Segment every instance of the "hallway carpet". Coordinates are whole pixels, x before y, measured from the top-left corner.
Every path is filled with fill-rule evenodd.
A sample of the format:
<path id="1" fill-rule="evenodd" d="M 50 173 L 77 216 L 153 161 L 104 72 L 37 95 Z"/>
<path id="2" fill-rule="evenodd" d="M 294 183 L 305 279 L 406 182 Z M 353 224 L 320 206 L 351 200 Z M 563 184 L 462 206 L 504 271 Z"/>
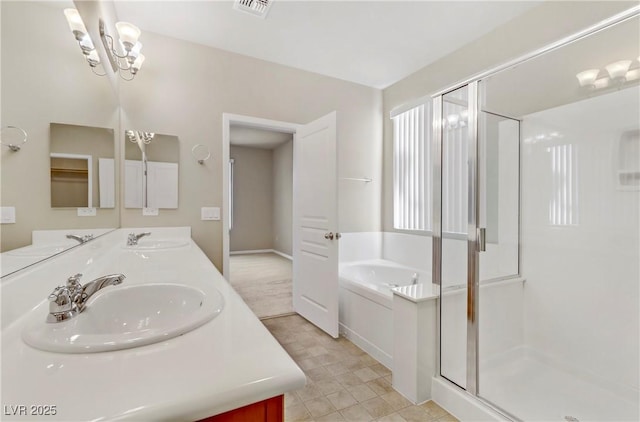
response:
<path id="1" fill-rule="evenodd" d="M 293 313 L 292 298 L 292 261 L 273 253 L 261 253 L 258 254 L 230 255 L 230 283 L 251 309 L 259 318 L 265 318 L 284 315 Z"/>

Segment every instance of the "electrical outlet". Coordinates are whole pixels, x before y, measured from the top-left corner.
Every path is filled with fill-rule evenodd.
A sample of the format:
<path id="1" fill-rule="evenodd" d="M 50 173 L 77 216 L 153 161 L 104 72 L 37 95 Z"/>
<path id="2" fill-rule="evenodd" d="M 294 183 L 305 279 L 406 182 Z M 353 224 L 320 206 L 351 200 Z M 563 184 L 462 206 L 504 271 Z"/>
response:
<path id="1" fill-rule="evenodd" d="M 143 216 L 158 216 L 159 214 L 159 209 L 157 208 L 143 208 L 143 213 L 142 211 Z"/>
<path id="2" fill-rule="evenodd" d="M 77 208 L 77 216 L 81 217 L 85 217 L 96 216 L 97 212 L 95 207 L 81 207 Z"/>

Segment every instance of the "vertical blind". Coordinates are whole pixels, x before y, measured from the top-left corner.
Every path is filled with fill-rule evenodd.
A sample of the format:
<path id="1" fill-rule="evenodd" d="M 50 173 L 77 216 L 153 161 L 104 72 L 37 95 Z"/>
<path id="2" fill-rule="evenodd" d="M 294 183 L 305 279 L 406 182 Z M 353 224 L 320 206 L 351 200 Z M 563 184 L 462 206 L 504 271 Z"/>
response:
<path id="1" fill-rule="evenodd" d="M 431 132 L 431 115 L 430 104 L 423 104 L 399 114 L 393 118 L 394 128 L 394 228 L 406 230 L 431 230 L 431 197 L 432 193 L 431 184 L 431 145 L 429 141 Z"/>
<path id="2" fill-rule="evenodd" d="M 432 227 L 432 176 L 433 168 L 431 148 L 432 130 L 432 112 L 430 103 L 426 103 L 394 116 L 394 229 L 430 231 Z M 458 104 L 443 102 L 442 164 L 442 233 L 466 234 L 468 223 L 467 219 L 468 183 L 468 126 L 466 120 L 466 108 Z"/>

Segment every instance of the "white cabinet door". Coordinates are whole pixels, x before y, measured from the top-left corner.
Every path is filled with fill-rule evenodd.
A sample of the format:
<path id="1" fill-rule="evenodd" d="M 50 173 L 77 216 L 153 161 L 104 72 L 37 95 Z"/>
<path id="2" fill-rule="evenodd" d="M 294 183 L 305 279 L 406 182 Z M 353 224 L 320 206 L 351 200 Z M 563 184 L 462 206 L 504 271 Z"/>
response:
<path id="1" fill-rule="evenodd" d="M 148 208 L 167 209 L 174 209 L 178 208 L 178 163 L 156 162 L 149 161 L 147 164 L 147 184 Z"/>
<path id="2" fill-rule="evenodd" d="M 338 338 L 338 241 L 336 237 L 337 225 L 337 194 L 336 111 L 302 127 L 296 133 L 294 145 L 294 199 L 293 304 L 295 311 L 332 336 Z"/>
<path id="3" fill-rule="evenodd" d="M 125 181 L 124 185 L 125 195 L 125 208 L 143 208 L 143 188 L 144 184 L 143 175 L 143 168 L 142 161 L 132 160 L 125 160 Z"/>

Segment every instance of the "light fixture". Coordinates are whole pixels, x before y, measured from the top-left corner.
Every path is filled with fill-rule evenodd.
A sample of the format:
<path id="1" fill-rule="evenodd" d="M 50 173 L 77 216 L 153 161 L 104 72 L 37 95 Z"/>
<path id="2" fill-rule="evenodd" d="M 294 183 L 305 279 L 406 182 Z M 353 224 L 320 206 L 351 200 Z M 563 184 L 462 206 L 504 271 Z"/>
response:
<path id="1" fill-rule="evenodd" d="M 147 145 L 151 143 L 152 139 L 155 137 L 155 133 L 129 130 L 124 133 L 126 133 L 128 140 L 133 143 L 137 143 L 139 145 L 143 144 Z"/>
<path id="2" fill-rule="evenodd" d="M 125 22 L 118 22 L 115 24 L 119 39 L 117 48 L 114 38 L 107 33 L 104 22 L 100 19 L 99 26 L 100 36 L 107 52 L 114 72 L 119 72 L 122 79 L 129 81 L 135 78 L 145 60 L 145 56 L 141 52 L 142 45 L 138 40 L 141 34 L 140 29 L 131 23 Z"/>
<path id="3" fill-rule="evenodd" d="M 605 67 L 610 76 L 614 80 L 623 80 L 631 64 L 631 60 L 622 60 L 610 64 Z"/>
<path id="4" fill-rule="evenodd" d="M 580 72 L 576 74 L 578 80 L 581 87 L 587 88 L 590 90 L 599 90 L 616 86 L 620 87 L 626 83 L 640 79 L 640 68 L 636 67 L 630 70 L 633 60 L 621 60 L 605 66 L 606 72 L 601 71 L 600 69 L 591 69 Z M 604 75 L 599 78 L 597 77 L 602 74 Z M 637 60 L 640 61 L 640 56 Z"/>
<path id="5" fill-rule="evenodd" d="M 586 70 L 575 75 L 579 81 L 580 86 L 584 87 L 593 88 L 595 87 L 595 82 L 600 71 L 599 69 L 592 69 Z"/>
<path id="6" fill-rule="evenodd" d="M 69 8 L 64 10 L 64 13 L 70 28 L 74 36 L 92 71 L 100 76 L 104 76 L 106 73 L 98 73 L 96 67 L 100 64 L 100 60 L 96 51 L 94 44 L 89 35 L 81 17 L 76 9 Z"/>

